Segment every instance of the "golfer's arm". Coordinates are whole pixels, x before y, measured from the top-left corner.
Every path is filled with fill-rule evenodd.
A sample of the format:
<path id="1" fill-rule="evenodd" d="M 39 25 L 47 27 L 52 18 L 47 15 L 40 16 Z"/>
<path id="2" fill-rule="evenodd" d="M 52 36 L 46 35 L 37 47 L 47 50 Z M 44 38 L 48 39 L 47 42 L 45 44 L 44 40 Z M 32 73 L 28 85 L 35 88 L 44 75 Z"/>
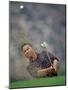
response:
<path id="1" fill-rule="evenodd" d="M 41 72 L 45 75 L 51 75 L 52 73 L 56 73 L 55 69 L 51 66 L 49 67 L 41 70 L 43 71 Z M 43 72 L 44 72 L 45 73 L 43 73 Z"/>
<path id="2" fill-rule="evenodd" d="M 44 75 L 54 74 L 58 72 L 59 68 L 59 61 L 55 59 L 53 62 L 53 65 L 47 68 L 43 69 L 41 69 L 41 73 Z"/>
<path id="3" fill-rule="evenodd" d="M 54 68 L 57 73 L 59 69 L 59 67 L 60 65 L 58 60 L 54 59 L 53 64 L 53 68 Z"/>

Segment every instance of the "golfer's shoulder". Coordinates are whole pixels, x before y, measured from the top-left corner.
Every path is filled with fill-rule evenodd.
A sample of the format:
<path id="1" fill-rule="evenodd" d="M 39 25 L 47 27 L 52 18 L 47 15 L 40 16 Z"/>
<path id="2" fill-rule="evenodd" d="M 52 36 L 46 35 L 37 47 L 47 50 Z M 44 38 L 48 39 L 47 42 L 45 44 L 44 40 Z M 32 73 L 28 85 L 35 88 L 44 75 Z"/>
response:
<path id="1" fill-rule="evenodd" d="M 46 49 L 45 51 L 41 51 L 40 55 L 46 55 L 47 53 Z"/>
<path id="2" fill-rule="evenodd" d="M 56 55 L 51 52 L 44 50 L 46 51 L 42 51 L 41 54 L 41 56 L 45 56 L 45 57 L 49 56 L 51 60 L 54 60 L 55 59 L 59 61 L 59 59 Z"/>

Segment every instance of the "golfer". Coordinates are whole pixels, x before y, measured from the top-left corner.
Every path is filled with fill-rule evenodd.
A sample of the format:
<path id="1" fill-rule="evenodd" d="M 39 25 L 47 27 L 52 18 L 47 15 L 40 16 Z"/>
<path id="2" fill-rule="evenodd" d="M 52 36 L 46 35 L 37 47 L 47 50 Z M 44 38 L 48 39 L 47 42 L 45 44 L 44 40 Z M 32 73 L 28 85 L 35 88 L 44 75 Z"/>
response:
<path id="1" fill-rule="evenodd" d="M 47 55 L 47 51 L 45 50 L 39 53 L 35 51 L 30 43 L 24 43 L 21 47 L 22 54 L 24 54 L 24 55 L 29 61 L 29 65 L 27 67 L 28 72 L 34 77 L 39 77 L 52 76 L 57 76 L 58 75 L 59 65 L 59 59 L 51 53 L 49 51 Z"/>

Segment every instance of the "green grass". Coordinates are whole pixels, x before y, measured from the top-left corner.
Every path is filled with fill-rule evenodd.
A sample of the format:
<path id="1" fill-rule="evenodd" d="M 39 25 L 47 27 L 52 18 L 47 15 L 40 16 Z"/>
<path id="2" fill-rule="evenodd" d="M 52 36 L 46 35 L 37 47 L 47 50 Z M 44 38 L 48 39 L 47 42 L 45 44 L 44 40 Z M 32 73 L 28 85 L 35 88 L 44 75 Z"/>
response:
<path id="1" fill-rule="evenodd" d="M 27 87 L 25 88 L 30 87 L 36 87 L 49 86 L 60 86 L 65 85 L 65 76 L 58 76 L 56 77 L 52 77 L 40 78 L 26 81 L 18 81 L 10 83 L 10 87 L 8 88 L 24 88 Z"/>

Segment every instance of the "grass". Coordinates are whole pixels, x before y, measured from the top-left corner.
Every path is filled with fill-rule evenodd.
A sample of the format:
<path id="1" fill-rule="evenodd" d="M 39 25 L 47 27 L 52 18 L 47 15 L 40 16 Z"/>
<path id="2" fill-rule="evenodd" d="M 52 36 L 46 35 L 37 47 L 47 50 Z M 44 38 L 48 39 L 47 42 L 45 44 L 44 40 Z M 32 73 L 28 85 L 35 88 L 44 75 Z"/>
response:
<path id="1" fill-rule="evenodd" d="M 18 81 L 10 83 L 10 88 L 9 86 L 10 89 L 15 88 L 23 88 L 27 87 L 25 88 L 30 87 L 37 87 L 50 86 L 60 86 L 65 85 L 65 76 L 58 76 L 56 77 L 52 77 L 40 78 L 26 81 Z"/>

